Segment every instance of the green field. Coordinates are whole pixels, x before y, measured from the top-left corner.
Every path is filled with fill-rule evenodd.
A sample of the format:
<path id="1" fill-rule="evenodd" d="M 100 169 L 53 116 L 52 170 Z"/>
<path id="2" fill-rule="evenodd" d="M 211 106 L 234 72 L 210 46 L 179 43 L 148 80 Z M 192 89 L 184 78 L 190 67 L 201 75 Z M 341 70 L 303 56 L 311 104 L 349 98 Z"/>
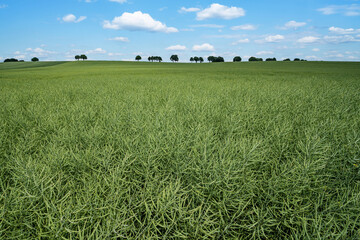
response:
<path id="1" fill-rule="evenodd" d="M 214 63 L 210 64 L 99 62 L 0 63 L 0 239 L 360 239 L 360 63 L 310 62 Z"/>

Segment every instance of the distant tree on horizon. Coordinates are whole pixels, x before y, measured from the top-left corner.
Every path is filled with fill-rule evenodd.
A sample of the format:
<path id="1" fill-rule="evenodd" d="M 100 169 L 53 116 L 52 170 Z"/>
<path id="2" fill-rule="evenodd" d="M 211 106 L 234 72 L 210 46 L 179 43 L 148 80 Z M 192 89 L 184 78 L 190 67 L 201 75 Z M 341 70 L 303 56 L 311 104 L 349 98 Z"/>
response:
<path id="1" fill-rule="evenodd" d="M 40 60 L 38 59 L 40 58 L 34 57 L 31 59 L 32 62 L 36 62 Z"/>
<path id="2" fill-rule="evenodd" d="M 148 60 L 154 62 L 152 61 L 156 61 L 161 62 L 162 60 L 163 59 L 159 56 L 152 56 L 148 57 Z"/>
<path id="3" fill-rule="evenodd" d="M 190 60 L 190 62 L 194 62 L 195 61 L 193 57 L 191 57 Z"/>
<path id="4" fill-rule="evenodd" d="M 13 58 L 8 58 L 3 61 L 5 62 L 17 62 L 20 60 Z"/>
<path id="5" fill-rule="evenodd" d="M 242 60 L 243 59 L 239 56 L 235 56 L 233 59 L 233 62 L 241 62 Z"/>
<path id="6" fill-rule="evenodd" d="M 288 58 L 287 58 L 282 61 L 292 61 Z"/>
<path id="7" fill-rule="evenodd" d="M 76 60 L 82 59 L 84 62 L 87 58 L 88 57 L 84 54 L 79 55 L 81 56 L 78 55 L 75 56 L 75 60 L 77 56 L 78 56 L 78 59 Z"/>
<path id="8" fill-rule="evenodd" d="M 199 61 L 199 57 L 195 56 L 194 59 L 195 62 L 197 63 Z"/>
<path id="9" fill-rule="evenodd" d="M 300 61 L 300 59 L 299 58 L 295 58 L 294 61 Z"/>
<path id="10" fill-rule="evenodd" d="M 78 55 L 76 55 L 75 58 L 78 62 L 80 58 L 80 56 Z"/>
<path id="11" fill-rule="evenodd" d="M 267 58 L 266 61 L 276 61 L 278 60 L 274 57 L 275 58 Z"/>
<path id="12" fill-rule="evenodd" d="M 135 60 L 139 61 L 143 58 L 139 55 L 137 55 L 135 58 Z"/>
<path id="13" fill-rule="evenodd" d="M 210 56 L 206 59 L 210 62 L 214 62 L 215 58 L 214 56 Z"/>
<path id="14" fill-rule="evenodd" d="M 219 56 L 217 57 L 215 57 L 213 62 L 225 62 L 223 57 Z"/>
<path id="15" fill-rule="evenodd" d="M 250 62 L 253 61 L 263 61 L 263 59 L 262 58 L 250 57 L 248 61 Z"/>
<path id="16" fill-rule="evenodd" d="M 204 61 L 203 57 L 199 57 L 199 61 L 200 63 L 204 62 Z"/>
<path id="17" fill-rule="evenodd" d="M 178 55 L 172 55 L 170 58 L 171 61 L 174 62 L 178 62 L 179 60 Z"/>

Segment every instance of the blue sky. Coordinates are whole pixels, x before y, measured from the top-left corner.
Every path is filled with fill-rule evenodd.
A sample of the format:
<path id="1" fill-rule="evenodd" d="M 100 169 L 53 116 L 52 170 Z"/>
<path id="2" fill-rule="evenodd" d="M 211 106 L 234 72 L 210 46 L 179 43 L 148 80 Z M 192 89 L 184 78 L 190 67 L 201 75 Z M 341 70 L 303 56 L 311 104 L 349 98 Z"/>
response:
<path id="1" fill-rule="evenodd" d="M 243 0 L 199 1 L 131 0 L 0 0 L 0 61 L 12 57 L 28 60 L 35 56 L 44 61 L 55 60 L 73 60 L 76 54 L 86 54 L 89 60 L 133 60 L 138 53 L 144 60 L 151 55 L 161 56 L 167 62 L 172 54 L 178 54 L 181 62 L 187 62 L 191 56 L 223 56 L 226 61 L 231 61 L 234 56 L 241 56 L 245 61 L 251 56 L 266 58 L 275 57 L 279 60 L 286 58 L 301 58 L 309 60 L 348 61 L 360 61 L 360 0 L 354 0 Z"/>

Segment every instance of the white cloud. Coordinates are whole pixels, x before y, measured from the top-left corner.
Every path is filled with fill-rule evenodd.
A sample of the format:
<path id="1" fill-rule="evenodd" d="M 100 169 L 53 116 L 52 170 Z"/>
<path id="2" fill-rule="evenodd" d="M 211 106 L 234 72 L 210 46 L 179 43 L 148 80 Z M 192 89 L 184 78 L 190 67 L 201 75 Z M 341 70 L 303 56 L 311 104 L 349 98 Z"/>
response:
<path id="1" fill-rule="evenodd" d="M 302 43 L 313 43 L 318 41 L 320 39 L 317 37 L 311 36 L 307 36 L 302 38 L 298 40 L 297 41 L 297 42 Z"/>
<path id="2" fill-rule="evenodd" d="M 90 50 L 86 51 L 86 54 L 105 54 L 106 52 L 106 50 L 104 50 L 101 48 L 97 48 L 93 50 Z"/>
<path id="3" fill-rule="evenodd" d="M 186 46 L 180 45 L 173 45 L 175 46 L 170 46 L 166 48 L 166 50 L 170 50 L 183 51 L 187 49 Z"/>
<path id="4" fill-rule="evenodd" d="M 181 13 L 193 12 L 197 12 L 201 10 L 198 8 L 193 8 L 195 7 L 187 8 L 183 7 L 178 11 Z"/>
<path id="5" fill-rule="evenodd" d="M 272 36 L 267 36 L 265 39 L 266 42 L 279 42 L 279 41 L 284 39 L 284 36 L 282 35 L 274 35 Z"/>
<path id="6" fill-rule="evenodd" d="M 126 2 L 128 0 L 109 0 L 110 2 L 114 2 L 121 3 L 121 4 Z"/>
<path id="7" fill-rule="evenodd" d="M 324 36 L 324 40 L 329 43 L 333 43 L 337 44 L 339 43 L 356 42 L 360 42 L 360 39 L 358 38 L 356 38 L 350 35 L 343 35 L 341 36 Z"/>
<path id="8" fill-rule="evenodd" d="M 0 4 L 0 9 L 8 7 L 8 5 L 2 4 L 1 6 Z"/>
<path id="9" fill-rule="evenodd" d="M 302 27 L 306 25 L 306 22 L 298 22 L 294 21 L 290 21 L 288 22 L 284 25 L 284 29 L 296 29 L 300 27 Z"/>
<path id="10" fill-rule="evenodd" d="M 14 56 L 14 58 L 18 59 L 21 60 L 19 59 L 24 59 L 26 56 L 23 54 L 19 55 Z"/>
<path id="11" fill-rule="evenodd" d="M 273 52 L 271 51 L 259 51 L 261 52 L 257 52 L 256 55 L 266 55 L 273 54 Z"/>
<path id="12" fill-rule="evenodd" d="M 205 43 L 201 45 L 194 45 L 192 49 L 194 51 L 215 51 L 214 45 L 213 47 L 212 45 L 208 43 Z"/>
<path id="13" fill-rule="evenodd" d="M 37 48 L 31 49 L 33 48 L 27 48 L 26 51 L 31 53 L 36 54 L 39 56 L 46 56 L 50 54 L 54 54 L 55 52 L 42 49 L 43 48 Z"/>
<path id="14" fill-rule="evenodd" d="M 172 27 L 168 27 L 164 24 L 159 21 L 154 20 L 150 15 L 146 13 L 142 13 L 141 11 L 137 11 L 133 13 L 124 12 L 121 16 L 115 18 L 111 21 L 104 21 L 103 28 L 109 29 L 137 31 L 163 32 L 167 33 L 178 32 L 177 28 Z"/>
<path id="15" fill-rule="evenodd" d="M 320 60 L 317 56 L 313 55 L 309 56 L 305 56 L 305 59 L 310 60 Z"/>
<path id="16" fill-rule="evenodd" d="M 320 50 L 319 48 L 313 48 L 312 51 L 317 52 L 321 51 Z"/>
<path id="17" fill-rule="evenodd" d="M 360 14 L 360 5 L 356 4 L 353 4 L 349 5 L 332 5 L 322 8 L 318 9 L 322 14 L 326 15 L 341 14 L 347 16 L 359 16 Z"/>
<path id="18" fill-rule="evenodd" d="M 247 38 L 245 39 L 241 39 L 236 41 L 232 43 L 232 45 L 236 45 L 244 43 L 248 43 L 251 41 Z"/>
<path id="19" fill-rule="evenodd" d="M 119 53 L 108 53 L 108 56 L 121 56 L 125 54 Z"/>
<path id="20" fill-rule="evenodd" d="M 245 12 L 242 8 L 234 7 L 229 7 L 215 3 L 212 3 L 210 7 L 203 10 L 197 13 L 197 20 L 203 20 L 211 18 L 219 18 L 228 20 L 245 16 Z"/>
<path id="21" fill-rule="evenodd" d="M 232 30 L 256 30 L 257 28 L 257 27 L 251 24 L 246 24 L 242 25 L 236 26 L 231 27 Z"/>
<path id="22" fill-rule="evenodd" d="M 355 29 L 351 28 L 345 29 L 337 27 L 330 27 L 329 30 L 330 32 L 338 34 L 351 34 L 360 33 L 360 29 Z"/>
<path id="23" fill-rule="evenodd" d="M 199 24 L 197 25 L 191 25 L 190 27 L 196 28 L 198 27 L 213 28 L 224 28 L 224 25 L 210 24 Z"/>
<path id="24" fill-rule="evenodd" d="M 20 51 L 16 51 L 15 50 L 14 54 L 18 55 L 22 53 Z"/>
<path id="25" fill-rule="evenodd" d="M 88 17 L 84 16 L 80 16 L 79 18 L 76 18 L 76 16 L 72 14 L 69 14 L 65 16 L 61 19 L 65 22 L 72 23 L 70 22 L 77 23 L 78 23 L 86 19 Z"/>
<path id="26" fill-rule="evenodd" d="M 115 38 L 111 38 L 108 40 L 116 41 L 125 42 L 129 42 L 129 39 L 126 37 L 113 37 Z"/>

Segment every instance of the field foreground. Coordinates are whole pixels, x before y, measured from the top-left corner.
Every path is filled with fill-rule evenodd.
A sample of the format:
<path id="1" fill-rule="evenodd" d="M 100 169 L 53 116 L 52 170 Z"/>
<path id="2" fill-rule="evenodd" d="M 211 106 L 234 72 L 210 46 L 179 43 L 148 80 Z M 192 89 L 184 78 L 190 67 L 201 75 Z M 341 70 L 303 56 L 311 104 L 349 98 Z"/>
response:
<path id="1" fill-rule="evenodd" d="M 360 239 L 360 63 L 300 62 L 286 62 L 195 64 L 103 62 L 64 62 L 40 63 L 1 63 L 0 69 L 0 239 L 253 239 Z"/>

